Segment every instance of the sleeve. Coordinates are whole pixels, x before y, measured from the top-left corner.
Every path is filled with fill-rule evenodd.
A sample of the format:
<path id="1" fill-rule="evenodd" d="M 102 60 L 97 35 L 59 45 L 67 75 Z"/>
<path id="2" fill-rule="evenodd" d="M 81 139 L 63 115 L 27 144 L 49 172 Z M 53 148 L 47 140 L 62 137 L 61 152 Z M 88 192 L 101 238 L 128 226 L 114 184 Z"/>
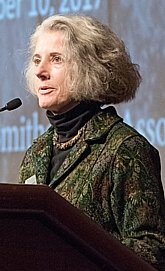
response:
<path id="1" fill-rule="evenodd" d="M 19 171 L 19 183 L 25 183 L 26 180 L 35 174 L 35 171 L 33 163 L 32 152 L 32 147 L 30 147 L 26 152 L 21 163 Z"/>
<path id="2" fill-rule="evenodd" d="M 121 238 L 121 242 L 127 246 L 159 270 L 165 270 L 165 217 L 164 210 L 165 206 L 163 190 L 160 174 L 160 160 L 158 152 L 155 148 L 146 141 L 143 137 L 136 136 L 122 143 L 122 144 L 117 152 L 112 172 L 112 179 L 114 184 L 111 196 L 111 202 L 114 216 Z"/>

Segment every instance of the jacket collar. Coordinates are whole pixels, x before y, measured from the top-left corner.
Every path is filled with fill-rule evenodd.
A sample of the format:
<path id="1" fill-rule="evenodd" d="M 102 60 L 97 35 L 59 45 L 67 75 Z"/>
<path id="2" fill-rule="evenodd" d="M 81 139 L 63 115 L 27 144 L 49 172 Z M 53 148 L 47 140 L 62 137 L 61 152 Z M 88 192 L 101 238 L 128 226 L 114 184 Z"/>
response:
<path id="1" fill-rule="evenodd" d="M 97 140 L 109 132 L 116 123 L 122 121 L 122 118 L 118 116 L 115 108 L 111 106 L 108 107 L 104 109 L 93 117 L 87 124 L 87 126 L 85 132 L 85 141 L 89 141 L 88 142 Z"/>

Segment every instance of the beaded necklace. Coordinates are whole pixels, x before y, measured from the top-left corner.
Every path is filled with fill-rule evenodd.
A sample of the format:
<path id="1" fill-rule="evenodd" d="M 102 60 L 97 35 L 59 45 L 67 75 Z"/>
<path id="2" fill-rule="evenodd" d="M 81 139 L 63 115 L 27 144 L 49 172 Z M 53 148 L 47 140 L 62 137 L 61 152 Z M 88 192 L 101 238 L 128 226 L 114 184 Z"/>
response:
<path id="1" fill-rule="evenodd" d="M 84 132 L 85 130 L 85 126 L 83 126 L 78 132 L 76 135 L 66 142 L 59 142 L 59 136 L 56 132 L 56 130 L 54 131 L 53 140 L 53 144 L 56 148 L 61 150 L 65 150 L 73 146 L 80 138 Z"/>

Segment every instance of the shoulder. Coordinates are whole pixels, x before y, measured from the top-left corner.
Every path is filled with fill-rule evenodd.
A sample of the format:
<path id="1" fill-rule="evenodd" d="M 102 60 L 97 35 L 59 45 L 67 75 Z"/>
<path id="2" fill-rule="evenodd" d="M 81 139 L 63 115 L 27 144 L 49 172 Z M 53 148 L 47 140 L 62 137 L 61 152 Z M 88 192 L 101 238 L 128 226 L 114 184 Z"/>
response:
<path id="1" fill-rule="evenodd" d="M 108 111 L 100 113 L 101 120 L 99 125 L 103 124 L 102 135 L 106 135 L 105 148 L 105 152 L 111 154 L 112 159 L 125 160 L 134 160 L 136 159 L 140 161 L 145 161 L 145 163 L 152 164 L 152 166 L 155 161 L 155 166 L 160 169 L 160 159 L 158 150 L 141 134 L 135 129 L 129 125 L 124 122 L 122 118 L 118 116 L 116 112 L 112 113 Z M 98 131 L 99 134 L 99 128 Z"/>
<path id="2" fill-rule="evenodd" d="M 25 154 L 25 158 L 26 156 L 28 160 L 28 156 L 29 156 L 34 152 L 40 152 L 40 150 L 44 149 L 47 145 L 51 145 L 52 143 L 52 139 L 54 131 L 54 127 L 52 126 L 48 128 L 44 133 L 39 136 L 37 137 L 39 138 L 34 139 L 31 145 L 27 150 Z"/>
<path id="3" fill-rule="evenodd" d="M 149 142 L 147 138 L 146 138 L 135 129 L 127 124 L 123 122 L 119 124 L 118 127 L 119 128 L 116 133 L 117 133 L 120 138 L 120 135 L 123 139 L 121 143 L 121 148 L 125 148 L 133 152 L 150 152 L 154 154 L 158 155 L 158 150 Z"/>
<path id="4" fill-rule="evenodd" d="M 120 122 L 114 127 L 115 131 L 111 131 L 109 134 L 114 133 L 110 136 L 113 143 L 116 147 L 116 153 L 119 157 L 123 158 L 124 157 L 129 157 L 129 159 L 133 159 L 133 160 L 137 159 L 151 163 L 151 160 L 156 163 L 156 162 L 160 163 L 160 159 L 158 150 L 141 134 L 135 129 L 132 127 L 123 122 Z"/>
<path id="5" fill-rule="evenodd" d="M 156 152 L 157 152 L 156 148 L 149 142 L 147 138 L 146 138 L 141 134 L 133 127 L 124 122 L 122 118 L 114 111 L 112 113 L 111 109 L 107 109 L 106 111 L 101 112 L 100 116 L 98 116 L 97 122 L 100 126 L 102 125 L 103 126 L 102 130 L 105 134 L 107 131 L 107 140 L 109 143 L 112 142 L 112 144 L 116 146 L 116 148 L 122 146 L 128 148 L 147 148 L 151 149 Z"/>
<path id="6" fill-rule="evenodd" d="M 35 139 L 33 140 L 32 147 L 33 145 L 33 144 L 40 143 L 44 140 L 46 140 L 50 138 L 52 138 L 54 131 L 54 127 L 52 126 L 50 126 L 46 131 Z"/>
<path id="7" fill-rule="evenodd" d="M 124 123 L 122 125 L 123 129 L 121 129 L 126 136 L 123 137 L 121 141 L 118 141 L 118 146 L 115 153 L 113 167 L 115 174 L 120 175 L 124 178 L 129 179 L 128 175 L 133 179 L 139 179 L 148 183 L 154 183 L 161 182 L 160 179 L 161 166 L 159 153 L 157 149 L 142 135 L 137 131 L 131 127 Z M 121 134 L 114 136 L 114 142 L 117 141 L 118 136 L 120 138 Z M 117 146 L 117 143 L 114 144 Z"/>

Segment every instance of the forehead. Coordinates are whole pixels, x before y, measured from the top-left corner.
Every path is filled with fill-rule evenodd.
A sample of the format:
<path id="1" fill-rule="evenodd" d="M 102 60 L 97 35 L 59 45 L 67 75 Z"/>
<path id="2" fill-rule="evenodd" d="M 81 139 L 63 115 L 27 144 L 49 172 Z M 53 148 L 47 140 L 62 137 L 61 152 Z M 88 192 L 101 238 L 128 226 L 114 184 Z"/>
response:
<path id="1" fill-rule="evenodd" d="M 42 31 L 38 37 L 36 42 L 34 54 L 38 54 L 46 52 L 52 52 L 56 51 L 60 53 L 63 53 L 65 49 L 64 34 L 64 33 L 60 31 L 50 30 L 44 30 L 46 31 Z"/>

